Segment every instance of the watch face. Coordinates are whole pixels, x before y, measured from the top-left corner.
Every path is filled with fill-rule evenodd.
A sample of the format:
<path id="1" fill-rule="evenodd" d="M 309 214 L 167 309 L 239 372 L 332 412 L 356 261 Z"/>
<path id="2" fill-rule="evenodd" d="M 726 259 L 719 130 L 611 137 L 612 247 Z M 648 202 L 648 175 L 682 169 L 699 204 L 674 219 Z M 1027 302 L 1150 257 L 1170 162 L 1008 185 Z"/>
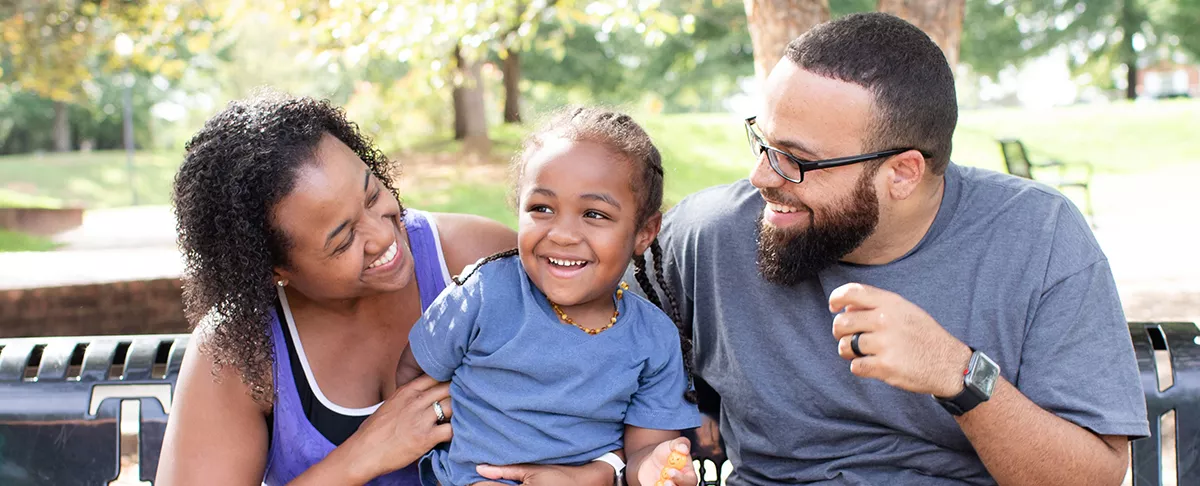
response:
<path id="1" fill-rule="evenodd" d="M 989 358 L 981 352 L 976 352 L 972 357 L 970 371 L 966 379 L 966 383 L 980 393 L 985 400 L 991 396 L 1000 373 L 997 365 Z"/>

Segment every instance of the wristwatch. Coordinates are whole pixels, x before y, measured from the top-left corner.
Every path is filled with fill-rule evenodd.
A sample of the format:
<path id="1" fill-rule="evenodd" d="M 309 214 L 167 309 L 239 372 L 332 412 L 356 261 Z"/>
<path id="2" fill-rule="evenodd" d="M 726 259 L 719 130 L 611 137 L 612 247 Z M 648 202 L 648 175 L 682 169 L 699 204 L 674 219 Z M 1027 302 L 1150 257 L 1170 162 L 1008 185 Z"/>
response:
<path id="1" fill-rule="evenodd" d="M 971 348 L 972 354 L 967 369 L 964 373 L 964 389 L 957 396 L 950 398 L 934 397 L 940 405 L 953 415 L 960 416 L 968 412 L 980 404 L 990 399 L 1001 370 L 993 360 L 980 351 Z"/>
<path id="2" fill-rule="evenodd" d="M 624 475 L 625 463 L 618 455 L 612 452 L 609 452 L 592 461 L 605 462 L 613 467 L 615 472 L 614 485 L 616 486 L 620 486 L 624 484 Z"/>

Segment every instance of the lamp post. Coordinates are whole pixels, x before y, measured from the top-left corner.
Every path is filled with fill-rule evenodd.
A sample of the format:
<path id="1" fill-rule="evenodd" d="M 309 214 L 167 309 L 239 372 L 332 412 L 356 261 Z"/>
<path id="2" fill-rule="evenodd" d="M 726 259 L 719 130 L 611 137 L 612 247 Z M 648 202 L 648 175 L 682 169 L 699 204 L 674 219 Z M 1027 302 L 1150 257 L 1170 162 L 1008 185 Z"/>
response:
<path id="1" fill-rule="evenodd" d="M 134 143 L 132 109 L 132 77 L 129 67 L 129 59 L 133 51 L 133 41 L 129 36 L 123 33 L 118 33 L 114 41 L 116 54 L 121 58 L 124 64 L 124 71 L 121 84 L 124 85 L 123 96 L 123 142 L 127 157 L 127 169 L 130 189 L 132 197 L 132 205 L 138 205 L 138 197 L 135 185 L 134 150 Z"/>

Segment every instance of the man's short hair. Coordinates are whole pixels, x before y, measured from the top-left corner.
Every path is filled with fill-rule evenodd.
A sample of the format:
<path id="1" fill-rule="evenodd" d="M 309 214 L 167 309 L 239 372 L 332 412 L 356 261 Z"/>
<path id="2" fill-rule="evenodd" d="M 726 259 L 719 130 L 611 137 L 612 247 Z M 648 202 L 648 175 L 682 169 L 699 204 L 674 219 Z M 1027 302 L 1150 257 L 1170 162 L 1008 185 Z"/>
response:
<path id="1" fill-rule="evenodd" d="M 850 15 L 816 26 L 787 45 L 785 56 L 801 68 L 821 76 L 859 85 L 872 92 L 874 104 L 864 150 L 872 151 L 906 147 L 915 147 L 930 155 L 929 168 L 935 174 L 943 173 L 950 160 L 953 133 L 957 120 L 957 104 L 953 74 L 942 51 L 926 34 L 913 25 L 893 15 L 882 13 L 861 13 Z"/>

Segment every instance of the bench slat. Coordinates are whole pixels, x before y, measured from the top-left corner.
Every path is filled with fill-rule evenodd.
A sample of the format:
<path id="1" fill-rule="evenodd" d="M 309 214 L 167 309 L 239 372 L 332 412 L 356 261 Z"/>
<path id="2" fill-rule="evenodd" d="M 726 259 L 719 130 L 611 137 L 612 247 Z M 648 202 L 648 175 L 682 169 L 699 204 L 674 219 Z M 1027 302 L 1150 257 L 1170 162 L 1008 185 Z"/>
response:
<path id="1" fill-rule="evenodd" d="M 80 382 L 97 382 L 108 381 L 109 372 L 114 360 L 115 352 L 119 343 L 117 339 L 107 338 L 98 338 L 87 347 L 80 375 Z"/>
<path id="2" fill-rule="evenodd" d="M 0 353 L 0 382 L 18 382 L 22 381 L 29 358 L 35 344 L 34 340 L 26 340 L 22 339 L 8 342 Z"/>
<path id="3" fill-rule="evenodd" d="M 174 337 L 174 342 L 169 353 L 167 364 L 166 376 L 171 377 L 179 374 L 183 358 L 190 341 L 190 335 L 180 335 Z"/>
<path id="4" fill-rule="evenodd" d="M 126 358 L 122 376 L 123 380 L 146 380 L 153 379 L 151 375 L 159 345 L 163 340 L 157 337 L 140 337 L 133 340 Z"/>
<path id="5" fill-rule="evenodd" d="M 1160 421 L 1156 418 L 1166 411 L 1155 410 L 1151 395 L 1158 387 L 1154 351 L 1146 330 L 1149 326 L 1141 327 L 1130 324 L 1130 330 L 1140 375 L 1142 386 L 1147 398 L 1147 411 L 1151 436 L 1148 438 L 1132 442 L 1132 473 L 1134 486 L 1161 486 L 1161 470 L 1160 466 L 1161 448 L 1160 444 L 1161 434 Z"/>
<path id="6" fill-rule="evenodd" d="M 1160 408 L 1169 408 L 1175 410 L 1178 485 L 1193 485 L 1200 484 L 1200 367 L 1200 343 L 1197 343 L 1198 335 L 1196 327 L 1189 323 L 1167 323 L 1161 325 L 1171 357 L 1174 385 L 1160 394 L 1161 403 Z"/>
<path id="7" fill-rule="evenodd" d="M 72 354 L 79 340 L 73 339 L 57 339 L 51 338 L 45 348 L 38 368 L 37 377 L 37 382 L 65 381 Z"/>

